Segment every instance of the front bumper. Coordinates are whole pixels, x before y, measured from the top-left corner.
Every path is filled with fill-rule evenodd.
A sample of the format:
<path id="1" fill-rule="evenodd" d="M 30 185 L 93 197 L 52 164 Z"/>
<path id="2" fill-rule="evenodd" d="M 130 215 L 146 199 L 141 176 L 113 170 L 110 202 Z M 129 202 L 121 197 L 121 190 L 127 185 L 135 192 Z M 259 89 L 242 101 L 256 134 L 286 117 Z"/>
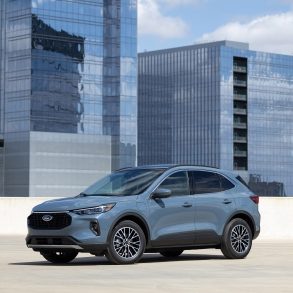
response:
<path id="1" fill-rule="evenodd" d="M 108 234 L 114 218 L 110 212 L 102 214 L 92 215 L 84 215 L 80 216 L 70 212 L 62 212 L 68 214 L 71 218 L 71 223 L 67 227 L 56 229 L 48 226 L 44 229 L 44 225 L 40 225 L 40 228 L 28 225 L 28 234 L 26 238 L 26 245 L 36 251 L 47 250 L 77 250 L 81 252 L 89 252 L 95 254 L 101 254 L 107 247 L 107 242 Z M 52 212 L 42 213 L 35 212 L 36 214 L 45 215 L 55 214 Z M 95 224 L 95 229 L 93 229 L 93 224 Z"/>
<path id="2" fill-rule="evenodd" d="M 75 239 L 71 237 L 46 236 L 34 236 L 28 235 L 26 238 L 26 243 L 28 248 L 32 248 L 34 251 L 55 250 L 53 251 L 66 250 L 76 250 L 80 252 L 88 252 L 97 255 L 103 254 L 107 247 L 107 244 L 84 244 Z"/>

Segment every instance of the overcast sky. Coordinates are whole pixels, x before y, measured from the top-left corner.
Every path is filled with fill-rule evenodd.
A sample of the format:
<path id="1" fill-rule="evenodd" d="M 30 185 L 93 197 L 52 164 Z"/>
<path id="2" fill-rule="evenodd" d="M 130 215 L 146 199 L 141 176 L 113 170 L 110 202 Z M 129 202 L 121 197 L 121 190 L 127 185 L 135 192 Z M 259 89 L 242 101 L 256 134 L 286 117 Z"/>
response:
<path id="1" fill-rule="evenodd" d="M 248 42 L 250 43 L 250 48 L 263 51 L 274 52 L 293 55 L 293 0 L 138 0 L 138 21 L 139 29 L 138 48 L 139 52 L 179 46 L 188 45 L 200 42 L 219 40 L 230 40 Z"/>

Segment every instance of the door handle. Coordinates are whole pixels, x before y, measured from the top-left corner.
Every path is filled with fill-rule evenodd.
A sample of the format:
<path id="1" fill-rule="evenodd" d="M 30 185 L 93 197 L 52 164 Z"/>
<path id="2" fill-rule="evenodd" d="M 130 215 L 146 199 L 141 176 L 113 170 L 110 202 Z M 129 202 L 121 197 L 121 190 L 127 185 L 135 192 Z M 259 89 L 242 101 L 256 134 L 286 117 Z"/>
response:
<path id="1" fill-rule="evenodd" d="M 228 199 L 224 199 L 223 204 L 227 204 L 225 205 L 230 204 L 232 203 L 232 201 Z"/>
<path id="2" fill-rule="evenodd" d="M 192 204 L 187 202 L 183 204 L 182 207 L 187 208 L 192 207 Z"/>

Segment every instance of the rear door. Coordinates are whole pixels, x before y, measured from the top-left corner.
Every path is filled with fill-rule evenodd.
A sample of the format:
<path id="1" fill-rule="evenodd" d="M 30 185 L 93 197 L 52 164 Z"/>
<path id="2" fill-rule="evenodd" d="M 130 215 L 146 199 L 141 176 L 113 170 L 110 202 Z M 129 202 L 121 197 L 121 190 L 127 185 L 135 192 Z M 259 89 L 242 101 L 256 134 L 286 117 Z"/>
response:
<path id="1" fill-rule="evenodd" d="M 149 219 L 151 234 L 152 244 L 154 247 L 181 246 L 190 245 L 194 244 L 195 238 L 194 207 L 192 203 L 192 197 L 190 194 L 190 189 L 188 172 L 184 171 L 177 171 L 165 179 L 158 188 L 170 189 L 172 193 L 170 197 L 163 199 L 149 199 Z"/>
<path id="2" fill-rule="evenodd" d="M 195 208 L 195 220 L 196 238 L 195 240 L 196 244 L 205 245 L 220 243 L 220 236 L 222 233 L 225 224 L 236 208 L 235 202 L 233 194 L 234 184 L 227 178 L 215 172 L 205 171 L 192 171 L 188 173 L 191 178 L 192 185 L 193 201 Z"/>

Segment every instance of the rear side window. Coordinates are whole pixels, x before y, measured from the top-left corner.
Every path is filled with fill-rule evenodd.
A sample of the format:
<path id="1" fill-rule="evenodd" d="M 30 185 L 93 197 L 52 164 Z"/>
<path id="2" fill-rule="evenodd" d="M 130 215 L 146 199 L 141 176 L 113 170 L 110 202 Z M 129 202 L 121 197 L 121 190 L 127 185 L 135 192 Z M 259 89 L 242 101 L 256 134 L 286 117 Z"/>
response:
<path id="1" fill-rule="evenodd" d="M 240 177 L 239 175 L 235 178 L 250 190 L 250 187 L 248 185 L 241 176 Z"/>
<path id="2" fill-rule="evenodd" d="M 193 192 L 193 194 L 215 193 L 223 191 L 228 190 L 234 187 L 234 184 L 233 184 L 227 179 L 223 176 L 216 173 L 203 171 L 193 171 L 191 175 L 191 184 Z"/>
<path id="3" fill-rule="evenodd" d="M 228 190 L 233 188 L 236 186 L 227 179 L 223 176 L 218 174 L 218 175 L 220 178 L 222 191 Z"/>

